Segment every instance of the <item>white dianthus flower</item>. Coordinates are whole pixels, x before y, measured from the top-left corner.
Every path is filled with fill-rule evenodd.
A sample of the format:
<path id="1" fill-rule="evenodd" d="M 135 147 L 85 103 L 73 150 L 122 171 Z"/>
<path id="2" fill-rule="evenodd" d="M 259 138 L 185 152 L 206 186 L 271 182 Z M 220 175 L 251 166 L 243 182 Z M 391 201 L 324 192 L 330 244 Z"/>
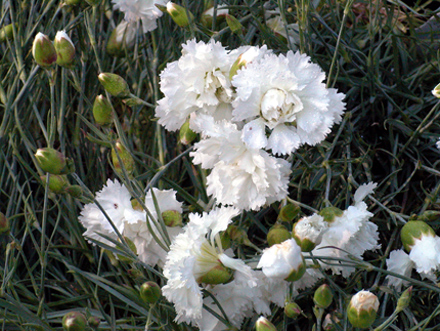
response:
<path id="1" fill-rule="evenodd" d="M 325 75 L 319 66 L 310 62 L 308 56 L 289 51 L 286 56 L 282 55 L 267 54 L 261 60 L 252 62 L 237 72 L 233 79 L 232 84 L 236 89 L 236 98 L 233 103 L 233 121 L 246 121 L 243 131 L 243 139 L 249 147 L 271 149 L 274 154 L 288 154 L 295 151 L 298 147 L 304 144 L 314 145 L 322 141 L 330 131 L 333 124 L 340 122 L 342 113 L 345 107 L 342 101 L 344 95 L 331 88 L 327 89 L 323 82 Z M 266 134 L 267 129 L 271 131 L 268 138 Z"/>
<path id="2" fill-rule="evenodd" d="M 114 9 L 118 9 L 125 14 L 125 20 L 130 23 L 140 21 L 142 22 L 143 32 L 146 33 L 153 30 L 157 28 L 156 20 L 164 14 L 156 7 L 156 4 L 161 5 L 165 5 L 167 1 L 163 0 L 111 0 L 114 5 Z"/>
<path id="3" fill-rule="evenodd" d="M 195 145 L 195 151 L 190 154 L 194 157 L 193 164 L 199 164 L 206 169 L 212 169 L 211 173 L 207 178 L 207 192 L 215 197 L 218 203 L 235 206 L 238 208 L 246 210 L 250 209 L 255 210 L 266 204 L 281 200 L 287 195 L 288 179 L 290 172 L 290 163 L 282 159 L 271 156 L 266 152 L 262 150 L 248 148 L 241 139 L 241 133 L 235 124 L 224 121 L 216 122 L 210 116 L 198 116 L 192 123 L 205 138 Z"/>
<path id="4" fill-rule="evenodd" d="M 169 63 L 160 75 L 160 86 L 165 98 L 160 99 L 156 108 L 156 115 L 159 119 L 159 123 L 169 130 L 173 131 L 179 129 L 192 113 L 203 113 L 211 115 L 216 119 L 228 119 L 232 118 L 231 101 L 233 92 L 229 78 L 229 70 L 236 57 L 229 56 L 228 51 L 220 43 L 213 40 L 207 43 L 200 41 L 190 40 L 183 44 L 182 55 L 179 60 Z"/>
<path id="5" fill-rule="evenodd" d="M 402 250 L 395 250 L 390 253 L 389 257 L 386 261 L 387 266 L 387 270 L 407 277 L 411 277 L 411 273 L 415 266 L 414 262 L 410 259 L 409 255 Z M 399 292 L 402 285 L 407 286 L 408 282 L 396 277 L 387 275 L 386 279 L 388 280 L 388 284 L 395 287 Z"/>
<path id="6" fill-rule="evenodd" d="M 301 243 L 301 247 L 309 246 L 312 248 L 317 245 L 321 243 L 323 234 L 324 234 L 328 227 L 328 223 L 324 221 L 323 217 L 317 214 L 312 214 L 314 215 L 308 217 L 304 217 L 294 224 L 292 232 L 293 237 L 299 242 Z"/>
<path id="7" fill-rule="evenodd" d="M 367 211 L 367 205 L 362 201 L 368 194 L 372 193 L 377 184 L 372 183 L 359 186 L 354 196 L 355 204 L 344 211 L 341 216 L 335 216 L 334 220 L 323 235 L 322 241 L 313 251 L 314 256 L 340 258 L 347 258 L 349 254 L 357 258 L 361 259 L 363 253 L 367 250 L 371 250 L 379 248 L 378 240 L 379 238 L 377 225 L 369 221 L 373 214 Z M 337 274 L 342 274 L 345 278 L 354 271 L 353 267 L 340 266 L 334 265 L 337 261 L 327 261 L 333 265 L 321 264 L 324 269 L 330 269 Z M 331 248 L 327 246 L 332 246 L 337 248 Z"/>
<path id="8" fill-rule="evenodd" d="M 232 218 L 238 214 L 238 210 L 231 207 L 222 207 L 202 215 L 190 214 L 188 223 L 184 228 L 184 232 L 177 236 L 170 248 L 164 268 L 163 274 L 167 279 L 167 283 L 162 290 L 165 297 L 174 304 L 177 314 L 176 321 L 199 325 L 203 317 L 203 301 L 202 288 L 209 289 L 210 285 L 203 286 L 198 283 L 202 283 L 201 279 L 209 273 L 224 268 L 220 271 L 222 278 L 228 270 L 233 270 L 235 283 L 240 281 L 249 288 L 257 286 L 255 277 L 253 277 L 251 268 L 245 265 L 243 261 L 228 257 L 222 250 L 221 242 L 218 235 L 221 231 L 225 231 Z"/>
<path id="9" fill-rule="evenodd" d="M 409 254 L 409 258 L 414 262 L 417 272 L 421 274 L 429 274 L 436 270 L 440 270 L 440 237 L 427 234 L 422 234 L 420 239 L 414 238 L 414 243 Z"/>

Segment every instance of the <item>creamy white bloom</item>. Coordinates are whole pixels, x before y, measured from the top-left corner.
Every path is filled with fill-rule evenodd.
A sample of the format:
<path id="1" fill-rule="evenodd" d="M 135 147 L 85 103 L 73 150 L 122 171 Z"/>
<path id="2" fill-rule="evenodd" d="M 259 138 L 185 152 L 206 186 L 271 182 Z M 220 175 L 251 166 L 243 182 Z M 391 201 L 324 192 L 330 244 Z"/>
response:
<path id="1" fill-rule="evenodd" d="M 145 220 L 145 213 L 134 210 L 131 203 L 131 196 L 126 187 L 115 179 L 114 181 L 108 179 L 106 184 L 101 191 L 96 194 L 95 200 L 98 202 L 120 234 L 123 234 L 126 225 L 136 223 L 140 220 Z M 113 227 L 108 219 L 95 203 L 85 205 L 79 216 L 79 220 L 86 229 L 82 236 L 113 246 L 111 242 L 100 235 L 101 233 L 116 240 L 118 237 Z"/>
<path id="2" fill-rule="evenodd" d="M 290 283 L 284 280 L 276 279 L 267 277 L 262 271 L 256 271 L 257 283 L 258 283 L 257 287 L 253 291 L 254 295 L 253 304 L 254 309 L 256 313 L 266 315 L 271 315 L 272 311 L 271 310 L 270 304 L 273 303 L 280 307 L 284 307 L 289 289 Z"/>
<path id="3" fill-rule="evenodd" d="M 429 274 L 436 270 L 440 270 L 440 237 L 436 236 L 432 236 L 429 234 L 422 234 L 420 239 L 414 237 L 414 243 L 409 254 L 409 258 L 415 263 L 416 269 L 418 273 Z"/>
<path id="4" fill-rule="evenodd" d="M 293 233 L 295 237 L 302 241 L 306 239 L 313 243 L 317 245 L 321 242 L 323 234 L 328 229 L 328 223 L 324 221 L 323 217 L 317 214 L 312 214 L 314 215 L 308 217 L 304 217 L 297 222 L 294 226 L 292 233 Z"/>
<path id="5" fill-rule="evenodd" d="M 376 313 L 379 307 L 379 301 L 376 295 L 368 291 L 362 290 L 357 293 L 351 298 L 350 302 L 350 306 L 358 311 L 367 310 L 373 309 Z"/>
<path id="6" fill-rule="evenodd" d="M 407 277 L 411 277 L 411 273 L 415 266 L 414 262 L 410 259 L 409 255 L 402 250 L 395 250 L 390 253 L 389 257 L 386 261 L 387 266 L 387 270 Z M 407 286 L 408 282 L 396 277 L 388 275 L 386 278 L 389 285 L 394 286 L 396 290 L 400 291 L 402 285 Z"/>
<path id="7" fill-rule="evenodd" d="M 238 214 L 238 210 L 231 207 L 225 207 L 216 209 L 202 215 L 190 214 L 188 223 L 184 228 L 184 232 L 178 235 L 172 245 L 168 254 L 163 273 L 167 279 L 167 283 L 162 290 L 165 297 L 174 304 L 177 314 L 176 321 L 190 323 L 197 326 L 203 318 L 203 302 L 202 287 L 199 283 L 200 277 L 219 265 L 234 270 L 234 278 L 236 282 L 242 281 L 245 286 L 251 288 L 257 285 L 255 278 L 252 274 L 252 269 L 241 261 L 229 257 L 223 252 L 218 234 L 226 229 L 232 218 Z"/>
<path id="8" fill-rule="evenodd" d="M 231 103 L 233 92 L 229 78 L 229 71 L 232 64 L 235 60 L 221 44 L 212 40 L 206 44 L 202 41 L 189 40 L 183 46 L 182 55 L 179 60 L 169 63 L 160 75 L 160 87 L 164 97 L 157 102 L 156 115 L 159 119 L 159 123 L 169 130 L 173 131 L 179 129 L 192 113 L 203 113 L 211 115 L 216 119 L 228 119 L 232 117 Z"/>
<path id="9" fill-rule="evenodd" d="M 276 244 L 264 250 L 259 262 L 257 268 L 262 268 L 263 273 L 269 278 L 280 279 L 280 280 L 288 278 L 293 272 L 299 272 L 300 270 L 305 268 L 305 263 L 300 248 L 294 239 L 289 239 L 280 244 Z"/>
<path id="10" fill-rule="evenodd" d="M 195 145 L 195 151 L 189 154 L 194 157 L 193 164 L 199 164 L 206 169 L 212 169 L 211 173 L 207 178 L 207 192 L 215 197 L 218 203 L 235 206 L 241 209 L 257 209 L 264 205 L 283 199 L 287 196 L 288 180 L 290 172 L 290 164 L 285 160 L 273 157 L 263 150 L 249 148 L 241 139 L 241 133 L 235 124 L 225 121 L 215 122 L 212 117 L 200 115 L 192 121 L 192 125 L 200 131 L 204 139 Z"/>
<path id="11" fill-rule="evenodd" d="M 157 28 L 156 20 L 164 14 L 154 5 L 165 5 L 167 1 L 163 0 L 111 0 L 114 5 L 114 9 L 118 9 L 125 14 L 125 20 L 131 23 L 135 22 L 140 21 L 142 22 L 143 32 L 146 33 L 153 30 Z"/>
<path id="12" fill-rule="evenodd" d="M 360 185 L 354 196 L 355 200 L 355 204 L 344 211 L 341 216 L 336 216 L 333 222 L 329 224 L 328 230 L 324 234 L 321 242 L 313 251 L 314 256 L 319 256 L 341 258 L 347 258 L 347 254 L 350 254 L 357 258 L 361 259 L 363 253 L 367 250 L 372 250 L 381 247 L 378 243 L 379 236 L 377 225 L 369 221 L 373 214 L 367 211 L 367 205 L 362 201 L 368 194 L 372 193 L 377 184 L 372 183 Z M 330 269 L 337 274 L 342 274 L 345 278 L 354 271 L 354 267 L 332 265 L 332 266 L 322 263 L 322 267 L 326 269 Z M 328 261 L 332 264 L 336 264 L 338 261 Z M 338 248 L 325 248 L 328 246 L 333 246 Z"/>
<path id="13" fill-rule="evenodd" d="M 342 100 L 345 96 L 334 89 L 328 89 L 323 82 L 325 75 L 318 65 L 311 63 L 306 55 L 289 51 L 286 56 L 282 55 L 267 54 L 260 61 L 253 61 L 237 72 L 233 79 L 232 83 L 236 90 L 236 98 L 233 103 L 233 121 L 246 121 L 243 131 L 243 139 L 249 147 L 271 149 L 274 154 L 288 154 L 295 151 L 298 147 L 304 144 L 314 145 L 322 141 L 330 131 L 333 124 L 340 122 L 342 113 L 345 107 Z M 266 134 L 266 129 L 271 130 L 268 138 Z"/>

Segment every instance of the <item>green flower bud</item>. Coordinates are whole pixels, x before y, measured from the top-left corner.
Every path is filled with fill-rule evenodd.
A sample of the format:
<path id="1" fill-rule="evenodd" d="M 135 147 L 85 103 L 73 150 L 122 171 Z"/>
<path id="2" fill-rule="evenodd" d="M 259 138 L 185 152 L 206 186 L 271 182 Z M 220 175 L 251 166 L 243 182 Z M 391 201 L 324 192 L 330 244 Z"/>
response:
<path id="1" fill-rule="evenodd" d="M 191 143 L 197 136 L 197 133 L 196 133 L 190 129 L 189 125 L 189 121 L 186 121 L 182 126 L 180 129 L 179 135 L 179 139 L 180 141 L 183 145 L 187 145 Z"/>
<path id="2" fill-rule="evenodd" d="M 404 291 L 398 300 L 397 304 L 396 311 L 400 312 L 404 310 L 404 309 L 408 307 L 411 300 L 412 292 L 413 287 L 412 286 L 410 287 Z"/>
<path id="3" fill-rule="evenodd" d="M 139 202 L 135 199 L 133 199 L 132 201 L 131 199 L 131 204 L 133 209 L 140 211 L 143 211 L 143 208 Z"/>
<path id="4" fill-rule="evenodd" d="M 313 300 L 315 304 L 318 308 L 322 308 L 324 309 L 328 308 L 331 304 L 333 299 L 333 294 L 330 288 L 327 284 L 324 284 L 319 287 L 315 291 Z"/>
<path id="5" fill-rule="evenodd" d="M 0 234 L 8 234 L 10 230 L 10 226 L 9 221 L 4 214 L 0 212 Z"/>
<path id="6" fill-rule="evenodd" d="M 375 321 L 377 312 L 379 308 L 379 302 L 377 296 L 368 291 L 361 291 L 352 297 L 347 309 L 347 315 L 350 322 L 354 327 L 361 328 L 369 328 L 373 323 Z"/>
<path id="7" fill-rule="evenodd" d="M 323 209 L 318 213 L 319 215 L 324 217 L 324 220 L 330 224 L 331 222 L 332 224 L 335 219 L 335 217 L 339 217 L 342 216 L 343 212 L 343 211 L 336 207 L 327 207 Z"/>
<path id="8" fill-rule="evenodd" d="M 291 222 L 297 217 L 301 210 L 299 206 L 294 204 L 289 203 L 282 207 L 278 216 L 278 220 L 282 222 L 290 223 Z"/>
<path id="9" fill-rule="evenodd" d="M 73 172 L 75 168 L 72 160 L 66 158 L 63 154 L 52 148 L 47 147 L 45 148 L 38 149 L 35 155 L 38 164 L 43 171 L 46 172 L 57 175 L 62 174 L 67 174 Z"/>
<path id="10" fill-rule="evenodd" d="M 220 238 L 223 250 L 225 250 L 231 247 L 231 239 L 229 234 L 225 231 L 220 233 Z"/>
<path id="11" fill-rule="evenodd" d="M 438 86 L 437 84 L 433 90 L 432 89 L 432 93 L 436 98 L 440 98 L 440 84 L 438 84 Z"/>
<path id="12" fill-rule="evenodd" d="M 62 324 L 64 330 L 67 331 L 84 331 L 86 328 L 86 322 L 87 322 L 86 318 L 82 313 L 77 311 L 73 311 L 68 313 L 63 317 Z"/>
<path id="13" fill-rule="evenodd" d="M 79 198 L 81 197 L 83 192 L 81 186 L 77 185 L 71 185 L 67 187 L 65 191 L 70 195 L 75 198 Z"/>
<path id="14" fill-rule="evenodd" d="M 148 281 L 148 282 L 143 283 L 140 288 L 140 295 L 143 301 L 144 301 L 151 304 L 155 303 L 160 299 L 161 295 L 161 290 L 158 284 L 152 281 Z"/>
<path id="15" fill-rule="evenodd" d="M 137 249 L 133 241 L 130 239 L 124 236 L 123 237 L 129 249 L 136 255 L 137 253 Z M 133 261 L 132 260 L 130 257 L 124 255 L 118 254 L 117 255 L 118 259 L 121 261 L 129 263 Z M 120 241 L 119 239 L 118 241 Z"/>
<path id="16" fill-rule="evenodd" d="M 35 38 L 33 44 L 33 48 L 32 53 L 36 63 L 42 67 L 48 67 L 55 63 L 57 59 L 57 54 L 54 46 L 47 36 L 41 33 L 38 33 Z"/>
<path id="17" fill-rule="evenodd" d="M 429 225 L 424 222 L 420 221 L 409 221 L 401 228 L 401 240 L 404 247 L 407 252 L 410 252 L 414 244 L 416 239 L 420 239 L 424 236 L 428 236 L 435 237 L 435 233 L 433 229 Z"/>
<path id="18" fill-rule="evenodd" d="M 175 227 L 182 226 L 182 216 L 178 211 L 174 210 L 167 210 L 162 213 L 162 217 L 166 226 L 171 227 Z"/>
<path id="19" fill-rule="evenodd" d="M 228 234 L 231 240 L 239 244 L 240 245 L 247 245 L 251 244 L 246 231 L 243 229 L 232 224 L 228 226 L 227 231 Z"/>
<path id="20" fill-rule="evenodd" d="M 232 278 L 233 276 L 233 271 L 230 269 L 226 267 L 221 264 L 218 264 L 203 275 L 197 279 L 197 282 L 206 284 L 215 285 L 228 283 Z"/>
<path id="21" fill-rule="evenodd" d="M 61 194 L 65 193 L 65 189 L 69 186 L 69 182 L 66 175 L 50 175 L 49 177 L 49 181 L 48 186 L 51 191 L 57 194 Z M 40 176 L 41 182 L 42 180 L 42 185 L 46 185 L 47 179 L 47 175 L 42 175 L 44 176 Z"/>
<path id="22" fill-rule="evenodd" d="M 280 224 L 276 224 L 272 227 L 271 227 L 267 235 L 267 241 L 269 246 L 271 246 L 275 244 L 279 244 L 291 238 L 291 234 L 286 227 Z"/>
<path id="23" fill-rule="evenodd" d="M 75 47 L 73 43 L 67 34 L 63 31 L 58 31 L 55 38 L 54 46 L 57 54 L 57 58 L 56 63 L 62 67 L 71 68 L 74 66 L 75 52 Z"/>
<path id="24" fill-rule="evenodd" d="M 143 278 L 143 272 L 139 271 L 141 270 L 134 268 L 132 268 L 127 270 L 128 275 L 133 279 L 139 279 Z"/>
<path id="25" fill-rule="evenodd" d="M 292 319 L 296 319 L 300 316 L 302 312 L 301 309 L 298 304 L 294 302 L 289 302 L 291 303 L 287 303 L 284 308 L 284 314 L 288 317 Z"/>
<path id="26" fill-rule="evenodd" d="M 7 40 L 8 39 L 12 39 L 13 37 L 13 25 L 11 24 L 5 26 L 0 29 L 0 42 L 3 42 Z M 18 25 L 16 22 L 15 26 L 18 27 Z"/>
<path id="27" fill-rule="evenodd" d="M 130 95 L 130 91 L 129 87 L 127 83 L 121 76 L 111 73 L 102 73 L 98 75 L 98 78 L 105 90 L 113 96 L 118 97 L 126 97 Z"/>
<path id="28" fill-rule="evenodd" d="M 113 148 L 111 153 L 112 161 L 116 171 L 121 175 L 123 174 L 122 167 L 122 166 L 118 158 L 118 155 L 123 165 L 128 175 L 132 174 L 134 170 L 134 160 L 130 153 L 127 150 L 120 142 L 116 142 L 115 147 L 117 148 Z M 118 154 L 117 156 L 116 149 L 118 153 Z"/>
<path id="29" fill-rule="evenodd" d="M 190 21 L 187 14 L 187 9 L 170 1 L 171 2 L 168 2 L 166 6 L 167 10 L 168 13 L 176 24 L 181 27 L 185 27 L 189 25 Z M 191 21 L 193 18 L 193 14 L 188 11 L 189 15 L 190 13 Z"/>
<path id="30" fill-rule="evenodd" d="M 418 220 L 426 222 L 432 222 L 440 220 L 440 211 L 428 210 L 427 210 L 417 217 L 417 221 Z"/>
<path id="31" fill-rule="evenodd" d="M 208 9 L 203 12 L 201 16 L 201 24 L 210 30 L 212 27 L 214 12 L 214 8 L 212 4 Z M 219 24 L 223 22 L 228 14 L 228 9 L 222 9 L 221 7 L 217 7 L 216 14 L 216 23 Z"/>
<path id="32" fill-rule="evenodd" d="M 110 102 L 106 97 L 102 95 L 98 95 L 95 99 L 93 106 L 93 115 L 96 123 L 101 126 L 108 126 L 112 124 L 113 122 L 113 115 L 112 106 Z"/>
<path id="33" fill-rule="evenodd" d="M 93 328 L 97 329 L 100 323 L 100 319 L 98 317 L 90 316 L 88 319 L 88 325 Z"/>
<path id="34" fill-rule="evenodd" d="M 277 331 L 276 327 L 268 320 L 265 317 L 261 316 L 257 321 L 255 325 L 256 329 L 256 331 Z"/>
<path id="35" fill-rule="evenodd" d="M 228 26 L 234 34 L 238 34 L 239 35 L 243 34 L 243 27 L 241 23 L 240 23 L 238 19 L 231 15 L 227 14 L 226 17 L 226 21 Z"/>

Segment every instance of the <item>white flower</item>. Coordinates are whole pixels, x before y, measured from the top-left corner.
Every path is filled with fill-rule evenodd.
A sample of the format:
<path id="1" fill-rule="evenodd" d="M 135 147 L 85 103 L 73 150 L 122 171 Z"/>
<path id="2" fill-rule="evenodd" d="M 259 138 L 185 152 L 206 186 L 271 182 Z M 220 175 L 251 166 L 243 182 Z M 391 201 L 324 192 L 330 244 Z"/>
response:
<path id="1" fill-rule="evenodd" d="M 305 262 L 300 249 L 294 239 L 289 239 L 280 244 L 276 244 L 264 250 L 259 262 L 257 268 L 262 268 L 263 272 L 267 277 L 282 280 L 287 280 L 289 281 L 292 276 L 294 281 L 302 277 L 305 271 Z"/>
<path id="2" fill-rule="evenodd" d="M 367 211 L 367 205 L 362 201 L 368 194 L 372 193 L 377 184 L 372 183 L 359 186 L 354 196 L 355 204 L 344 211 L 341 216 L 336 216 L 333 222 L 329 224 L 328 230 L 323 235 L 321 243 L 313 250 L 313 255 L 322 257 L 345 258 L 350 254 L 361 260 L 362 255 L 365 251 L 379 248 L 378 240 L 379 238 L 377 225 L 368 220 L 374 215 Z M 336 265 L 337 261 L 329 261 L 330 265 L 323 263 L 322 267 L 326 269 L 330 269 L 337 274 L 341 273 L 345 278 L 354 271 L 353 267 L 340 266 Z M 338 248 L 324 248 L 328 246 L 333 246 Z"/>
<path id="3" fill-rule="evenodd" d="M 429 274 L 436 270 L 440 270 L 440 237 L 422 233 L 420 239 L 414 238 L 414 243 L 409 254 L 409 257 L 415 264 L 417 272 L 421 274 Z"/>
<path id="4" fill-rule="evenodd" d="M 286 56 L 282 55 L 267 54 L 259 61 L 253 61 L 244 68 L 238 71 L 231 82 L 236 89 L 236 98 L 233 104 L 233 121 L 246 121 L 243 131 L 243 139 L 249 147 L 271 149 L 274 154 L 288 154 L 294 151 L 303 144 L 315 145 L 323 140 L 330 131 L 331 126 L 341 121 L 341 115 L 345 107 L 342 100 L 345 96 L 334 89 L 327 89 L 323 82 L 325 75 L 318 65 L 309 62 L 309 57 L 289 51 Z M 270 130 L 269 138 L 266 135 L 266 128 Z"/>
<path id="5" fill-rule="evenodd" d="M 161 5 L 165 5 L 166 1 L 164 0 L 111 0 L 114 5 L 114 9 L 118 9 L 125 13 L 125 20 L 129 22 L 134 22 L 141 21 L 144 33 L 154 30 L 157 26 L 156 21 L 158 18 L 162 16 L 162 12 L 154 5 L 158 4 Z"/>
<path id="6" fill-rule="evenodd" d="M 436 146 L 439 150 L 440 148 L 440 138 L 436 143 Z"/>
<path id="7" fill-rule="evenodd" d="M 223 251 L 218 233 L 226 230 L 232 218 L 238 214 L 238 209 L 222 207 L 202 215 L 192 214 L 188 215 L 190 220 L 184 228 L 184 232 L 178 235 L 172 245 L 168 254 L 163 273 L 167 279 L 167 283 L 162 290 L 165 297 L 174 304 L 177 314 L 176 321 L 189 323 L 197 325 L 203 317 L 203 301 L 202 288 L 199 284 L 200 279 L 216 268 L 221 267 L 234 271 L 234 278 L 236 282 L 241 279 L 250 288 L 256 286 L 256 281 L 252 274 L 252 270 L 241 261 L 228 257 Z M 223 269 L 223 275 L 227 271 Z"/>
<path id="8" fill-rule="evenodd" d="M 122 43 L 128 47 L 130 47 L 133 45 L 136 35 L 136 24 L 124 20 L 116 26 L 116 41 L 118 44 L 122 44 Z"/>
<path id="9" fill-rule="evenodd" d="M 292 234 L 294 238 L 302 243 L 307 241 L 312 244 L 317 245 L 321 243 L 323 234 L 324 234 L 328 227 L 328 223 L 324 221 L 323 217 L 317 214 L 312 214 L 314 215 L 308 217 L 304 217 L 294 224 Z"/>
<path id="10" fill-rule="evenodd" d="M 387 266 L 387 270 L 407 277 L 411 277 L 411 273 L 415 266 L 414 262 L 410 259 L 409 255 L 404 252 L 404 250 L 395 250 L 390 253 L 389 257 L 386 261 Z M 400 291 L 402 285 L 407 286 L 408 282 L 396 277 L 392 276 L 386 276 L 389 285 L 394 286 L 396 290 Z"/>
<path id="11" fill-rule="evenodd" d="M 251 149 L 246 146 L 240 138 L 241 134 L 236 125 L 227 121 L 215 122 L 212 117 L 200 115 L 192 121 L 192 125 L 198 129 L 205 138 L 195 145 L 195 151 L 189 154 L 194 157 L 193 164 L 199 164 L 206 169 L 212 169 L 211 173 L 207 178 L 207 192 L 215 197 L 218 203 L 235 206 L 245 210 L 251 209 L 255 210 L 266 204 L 281 200 L 287 195 L 288 179 L 290 172 L 290 164 L 285 160 L 273 157 L 263 150 Z"/>
<path id="12" fill-rule="evenodd" d="M 160 84 L 164 97 L 158 101 L 158 105 L 156 109 L 156 115 L 159 119 L 159 123 L 170 131 L 178 130 L 188 118 L 191 113 L 206 113 L 217 119 L 228 119 L 232 117 L 230 104 L 233 92 L 229 78 L 229 72 L 231 65 L 235 60 L 221 44 L 212 40 L 206 44 L 202 41 L 189 40 L 186 44 L 182 45 L 183 49 L 181 58 L 177 61 L 169 63 L 160 75 Z"/>
<path id="13" fill-rule="evenodd" d="M 267 277 L 262 271 L 256 271 L 257 283 L 258 283 L 257 287 L 252 291 L 255 293 L 253 301 L 254 310 L 259 314 L 267 315 L 271 315 L 271 309 L 270 304 L 273 303 L 280 307 L 284 307 L 289 289 L 290 283 L 284 280 L 276 279 Z"/>
<path id="14" fill-rule="evenodd" d="M 131 196 L 126 187 L 116 180 L 112 181 L 108 179 L 106 184 L 101 191 L 96 194 L 95 200 L 97 201 L 108 216 L 113 224 L 120 234 L 122 234 L 127 224 L 132 224 L 145 219 L 144 213 L 132 209 Z M 113 246 L 111 242 L 100 235 L 103 234 L 114 239 L 118 238 L 116 233 L 110 222 L 95 203 L 85 205 L 79 216 L 79 220 L 86 229 L 82 236 Z"/>

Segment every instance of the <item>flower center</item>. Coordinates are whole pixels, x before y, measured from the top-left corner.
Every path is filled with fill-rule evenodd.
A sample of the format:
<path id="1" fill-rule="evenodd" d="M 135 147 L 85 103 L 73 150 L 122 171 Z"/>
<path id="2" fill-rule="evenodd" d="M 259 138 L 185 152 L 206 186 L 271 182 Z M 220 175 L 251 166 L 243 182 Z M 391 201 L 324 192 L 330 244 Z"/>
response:
<path id="1" fill-rule="evenodd" d="M 301 111 L 303 107 L 301 100 L 293 93 L 287 94 L 284 90 L 276 88 L 272 88 L 267 91 L 262 97 L 260 106 L 261 112 L 261 116 L 268 122 L 274 124 L 282 123 L 287 122 L 294 122 L 296 118 L 295 114 Z"/>

